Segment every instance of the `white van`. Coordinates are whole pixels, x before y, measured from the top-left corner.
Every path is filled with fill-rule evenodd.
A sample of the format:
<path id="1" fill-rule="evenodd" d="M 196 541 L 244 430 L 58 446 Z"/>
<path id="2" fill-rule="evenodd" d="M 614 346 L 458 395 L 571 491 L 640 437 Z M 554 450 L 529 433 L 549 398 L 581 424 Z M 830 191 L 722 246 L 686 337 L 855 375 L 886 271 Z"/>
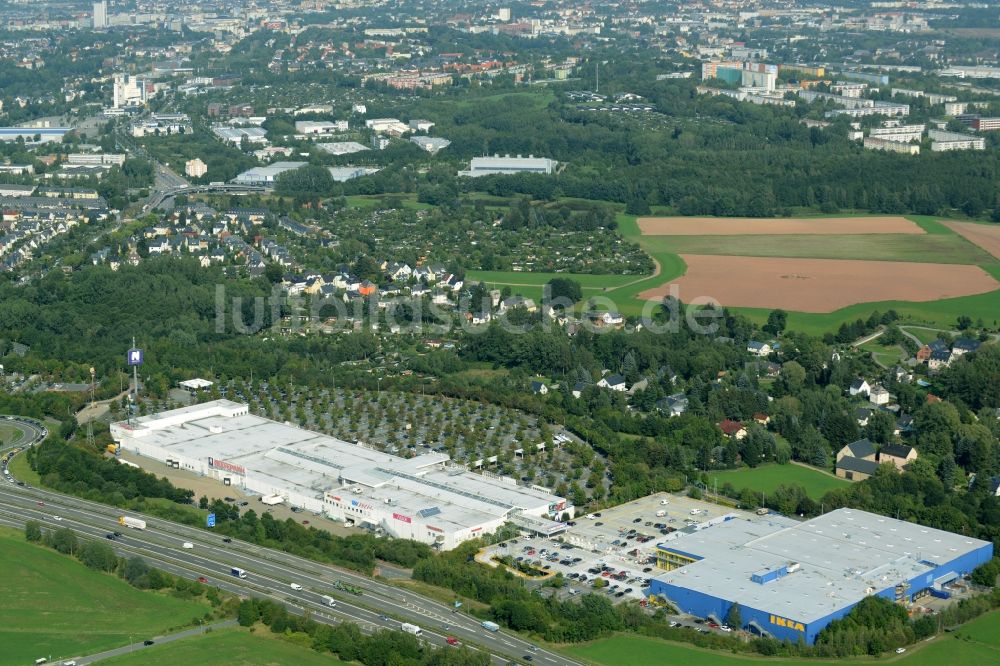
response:
<path id="1" fill-rule="evenodd" d="M 669 501 L 665 499 L 664 499 L 660 501 L 660 505 L 663 506 L 665 506 L 669 504 Z"/>
<path id="2" fill-rule="evenodd" d="M 663 517 L 667 515 L 667 512 L 664 510 L 660 510 L 656 512 L 656 517 Z"/>
<path id="3" fill-rule="evenodd" d="M 299 591 L 303 589 L 301 585 L 297 583 L 291 583 L 290 586 L 292 590 Z"/>
<path id="4" fill-rule="evenodd" d="M 181 546 L 185 549 L 193 549 L 194 545 L 190 542 L 184 542 Z"/>

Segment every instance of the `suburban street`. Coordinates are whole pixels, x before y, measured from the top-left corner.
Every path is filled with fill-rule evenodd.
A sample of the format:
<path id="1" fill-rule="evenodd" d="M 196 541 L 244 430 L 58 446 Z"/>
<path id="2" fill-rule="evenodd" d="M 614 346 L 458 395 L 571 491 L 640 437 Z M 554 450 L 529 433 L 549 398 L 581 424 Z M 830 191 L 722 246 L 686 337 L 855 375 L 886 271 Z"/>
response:
<path id="1" fill-rule="evenodd" d="M 225 544 L 221 537 L 206 531 L 131 512 L 126 514 L 146 520 L 147 530 L 124 529 L 116 520 L 122 512 L 114 508 L 11 482 L 0 486 L 0 522 L 22 528 L 25 520 L 37 520 L 50 530 L 67 526 L 83 538 L 104 540 L 109 532 L 120 531 L 124 534 L 111 543 L 122 556 L 141 555 L 153 565 L 176 575 L 194 578 L 205 575 L 210 584 L 237 594 L 269 597 L 282 602 L 293 612 L 309 611 L 316 620 L 333 624 L 345 621 L 356 622 L 366 633 L 385 628 L 398 629 L 403 621 L 422 627 L 424 640 L 433 645 L 447 647 L 445 640 L 450 635 L 471 648 L 487 650 L 498 665 L 530 655 L 539 663 L 565 665 L 577 663 L 560 655 L 541 649 L 520 637 L 502 632 L 489 632 L 481 627 L 480 621 L 439 602 L 358 574 L 236 540 Z M 356 596 L 334 589 L 333 584 L 338 580 L 362 589 L 363 595 Z M 242 580 L 230 574 L 232 566 L 245 569 L 248 577 Z M 337 599 L 337 606 L 332 608 L 322 603 L 324 594 Z M 291 583 L 301 584 L 302 590 L 292 590 Z M 182 548 L 184 541 L 194 545 L 191 549 Z"/>

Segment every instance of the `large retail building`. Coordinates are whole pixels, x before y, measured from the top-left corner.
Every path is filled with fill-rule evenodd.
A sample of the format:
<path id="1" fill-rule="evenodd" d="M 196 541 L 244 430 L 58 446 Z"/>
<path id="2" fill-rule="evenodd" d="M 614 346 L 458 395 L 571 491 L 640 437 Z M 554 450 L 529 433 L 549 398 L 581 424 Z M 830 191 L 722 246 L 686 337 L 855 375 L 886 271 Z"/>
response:
<path id="1" fill-rule="evenodd" d="M 121 449 L 210 477 L 253 493 L 281 496 L 287 504 L 384 532 L 392 536 L 417 540 L 447 550 L 511 521 L 524 529 L 551 536 L 566 529 L 559 519 L 574 512 L 564 499 L 536 486 L 523 485 L 509 478 L 471 472 L 440 453 L 426 453 L 409 459 L 387 454 L 375 449 L 250 414 L 247 405 L 226 400 L 219 400 L 112 424 L 110 433 Z"/>
<path id="2" fill-rule="evenodd" d="M 738 604 L 743 629 L 759 634 L 812 644 L 820 631 L 834 620 L 843 617 L 864 597 L 875 595 L 906 605 L 926 595 L 950 597 L 949 586 L 992 557 L 993 546 L 988 542 L 862 511 L 844 508 L 801 522 L 777 515 L 750 518 L 733 514 L 670 534 L 670 540 L 657 545 L 657 565 L 668 572 L 653 579 L 649 595 L 666 600 L 687 613 L 724 624 L 732 606 Z"/>

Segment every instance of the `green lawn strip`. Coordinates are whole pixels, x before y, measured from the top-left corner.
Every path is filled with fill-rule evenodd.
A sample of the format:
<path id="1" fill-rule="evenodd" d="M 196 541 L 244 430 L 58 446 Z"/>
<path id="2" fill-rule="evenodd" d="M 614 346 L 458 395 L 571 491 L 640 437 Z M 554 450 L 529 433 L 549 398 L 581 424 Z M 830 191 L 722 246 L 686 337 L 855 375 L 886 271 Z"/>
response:
<path id="1" fill-rule="evenodd" d="M 97 652 L 128 644 L 130 639 L 145 639 L 187 626 L 211 609 L 208 605 L 134 588 L 116 577 L 89 569 L 73 558 L 24 541 L 22 532 L 0 527 L 0 570 L 4 571 L 0 585 L 0 644 L 4 645 L 3 663 L 30 663 L 40 657 L 65 658 Z"/>
<path id="2" fill-rule="evenodd" d="M 856 304 L 830 313 L 813 313 L 789 312 L 787 329 L 818 335 L 828 332 L 835 332 L 842 323 L 866 318 L 874 311 L 885 312 L 891 309 L 902 315 L 901 324 L 917 324 L 950 329 L 954 327 L 958 316 L 966 315 L 975 320 L 982 318 L 986 325 L 991 326 L 1000 321 L 1000 289 L 983 294 L 946 299 L 924 303 L 897 301 L 888 301 Z M 729 309 L 745 315 L 754 322 L 763 324 L 767 319 L 770 309 L 733 307 Z"/>
<path id="3" fill-rule="evenodd" d="M 109 666 L 214 666 L 218 664 L 226 664 L 232 666 L 270 666 L 275 665 L 316 666 L 345 663 L 329 653 L 319 653 L 304 645 L 294 644 L 291 640 L 301 640 L 308 645 L 311 639 L 296 636 L 289 640 L 280 638 L 262 630 L 252 634 L 248 630 L 235 628 L 218 630 L 147 648 L 131 654 L 116 657 L 100 662 Z"/>
<path id="4" fill-rule="evenodd" d="M 898 234 L 833 235 L 788 234 L 778 235 L 686 236 L 655 236 L 643 239 L 642 247 L 651 253 L 670 252 L 678 254 L 689 254 L 792 258 L 807 258 L 879 261 L 926 262 L 941 264 L 996 264 L 996 260 L 988 253 L 958 235 L 928 234 L 924 235 Z"/>
<path id="5" fill-rule="evenodd" d="M 511 271 L 481 271 L 473 270 L 467 272 L 467 277 L 473 280 L 500 285 L 523 285 L 542 286 L 553 279 L 560 278 L 570 279 L 579 283 L 584 290 L 603 290 L 620 286 L 626 283 L 642 278 L 642 275 L 631 275 L 609 274 L 600 275 L 594 274 L 562 273 L 525 272 Z"/>
<path id="6" fill-rule="evenodd" d="M 14 457 L 9 464 L 8 468 L 14 478 L 35 487 L 40 486 L 40 476 L 32 469 L 28 463 L 26 455 L 22 452 Z"/>
<path id="7" fill-rule="evenodd" d="M 837 478 L 822 471 L 798 465 L 788 464 L 784 465 L 768 464 L 751 469 L 746 468 L 708 472 L 708 488 L 715 488 L 717 483 L 720 489 L 725 482 L 731 483 L 736 490 L 747 488 L 760 492 L 772 492 L 782 485 L 800 485 L 805 488 L 809 497 L 818 500 L 829 490 L 846 486 L 849 482 Z"/>
<path id="8" fill-rule="evenodd" d="M 1000 651 L 991 645 L 960 640 L 948 633 L 911 647 L 902 655 L 891 654 L 877 660 L 866 658 L 832 659 L 816 659 L 744 656 L 646 637 L 621 635 L 583 645 L 573 646 L 562 651 L 569 656 L 591 664 L 602 666 L 661 666 L 665 664 L 683 664 L 687 666 L 752 666 L 756 664 L 780 664 L 784 666 L 805 666 L 839 664 L 851 664 L 860 665 L 889 663 L 904 666 L 981 666 L 1000 662 Z M 998 615 L 994 613 L 970 624 Z"/>
<path id="9" fill-rule="evenodd" d="M 15 426 L 7 423 L 0 423 L 0 448 L 4 448 L 12 445 L 23 437 L 23 431 Z"/>
<path id="10" fill-rule="evenodd" d="M 938 334 L 942 329 L 929 328 L 917 326 L 907 325 L 903 327 L 906 332 L 914 336 L 924 344 L 928 344 L 933 341 L 938 339 Z M 943 330 L 951 330 L 950 328 Z"/>

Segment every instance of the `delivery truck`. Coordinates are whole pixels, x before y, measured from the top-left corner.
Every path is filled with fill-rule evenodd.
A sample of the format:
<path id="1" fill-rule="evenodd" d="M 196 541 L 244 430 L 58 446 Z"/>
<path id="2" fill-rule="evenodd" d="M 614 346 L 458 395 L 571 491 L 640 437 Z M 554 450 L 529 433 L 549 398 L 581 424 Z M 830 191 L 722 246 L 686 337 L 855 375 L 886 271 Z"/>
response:
<path id="1" fill-rule="evenodd" d="M 405 632 L 413 635 L 418 636 L 422 635 L 422 629 L 418 626 L 413 624 L 407 623 L 401 623 L 401 630 Z"/>
<path id="2" fill-rule="evenodd" d="M 323 595 L 322 600 L 323 604 L 330 607 L 336 607 L 336 600 L 332 597 L 327 595 Z"/>
<path id="3" fill-rule="evenodd" d="M 498 624 L 494 622 L 490 621 L 484 621 L 481 626 L 487 630 L 493 632 L 497 632 L 500 628 Z"/>
<path id="4" fill-rule="evenodd" d="M 269 495 L 261 497 L 260 501 L 264 504 L 270 506 L 281 504 L 285 499 L 280 495 Z"/>
<path id="5" fill-rule="evenodd" d="M 245 570 L 241 568 L 233 567 L 231 570 L 231 575 L 237 577 L 241 579 L 246 579 L 247 575 Z"/>
<path id="6" fill-rule="evenodd" d="M 129 528 L 141 530 L 147 528 L 147 523 L 143 520 L 126 516 L 120 516 L 118 519 L 119 524 Z"/>

